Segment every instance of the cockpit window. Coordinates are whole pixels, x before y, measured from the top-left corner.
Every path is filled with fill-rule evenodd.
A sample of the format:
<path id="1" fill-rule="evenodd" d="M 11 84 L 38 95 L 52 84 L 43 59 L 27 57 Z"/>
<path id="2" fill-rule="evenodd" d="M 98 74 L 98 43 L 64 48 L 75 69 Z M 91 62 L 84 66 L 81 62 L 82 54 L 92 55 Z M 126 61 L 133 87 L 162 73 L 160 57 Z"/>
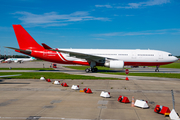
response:
<path id="1" fill-rule="evenodd" d="M 168 56 L 172 56 L 172 54 L 168 54 Z"/>

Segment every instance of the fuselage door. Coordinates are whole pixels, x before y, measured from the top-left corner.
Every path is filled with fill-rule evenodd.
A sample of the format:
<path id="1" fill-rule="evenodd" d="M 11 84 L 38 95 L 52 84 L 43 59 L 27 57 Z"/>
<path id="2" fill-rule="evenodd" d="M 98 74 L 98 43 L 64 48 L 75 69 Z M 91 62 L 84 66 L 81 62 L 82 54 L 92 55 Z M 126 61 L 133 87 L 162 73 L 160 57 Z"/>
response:
<path id="1" fill-rule="evenodd" d="M 158 53 L 159 59 L 163 59 L 163 54 L 160 52 Z"/>
<path id="2" fill-rule="evenodd" d="M 136 59 L 136 52 L 132 52 L 132 59 Z"/>
<path id="3" fill-rule="evenodd" d="M 47 50 L 44 50 L 43 55 L 43 57 L 47 57 Z"/>

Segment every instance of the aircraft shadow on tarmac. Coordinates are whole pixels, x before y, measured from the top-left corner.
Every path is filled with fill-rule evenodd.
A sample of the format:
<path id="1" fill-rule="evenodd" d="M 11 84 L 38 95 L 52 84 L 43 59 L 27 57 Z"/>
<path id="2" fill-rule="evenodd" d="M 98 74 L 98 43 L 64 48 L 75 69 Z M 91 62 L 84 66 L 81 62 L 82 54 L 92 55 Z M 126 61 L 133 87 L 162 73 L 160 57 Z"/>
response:
<path id="1" fill-rule="evenodd" d="M 59 70 L 37 70 L 40 71 L 45 71 L 49 72 L 54 71 L 61 71 Z"/>
<path id="2" fill-rule="evenodd" d="M 180 70 L 175 70 L 171 69 L 167 70 L 164 69 L 159 71 L 160 72 L 155 72 L 154 69 L 146 70 L 139 69 L 141 70 L 136 69 L 134 70 L 132 69 L 128 72 L 131 73 L 180 73 Z M 125 70 L 98 70 L 97 73 L 100 72 L 114 72 L 125 73 Z"/>
<path id="3" fill-rule="evenodd" d="M 100 72 L 119 72 L 124 73 L 126 71 L 122 70 L 98 70 L 97 73 Z"/>
<path id="4" fill-rule="evenodd" d="M 2 80 L 0 79 L 0 84 L 30 84 L 30 83 L 22 83 L 22 82 L 5 82 L 6 80 Z M 7 79 L 8 80 L 8 79 Z"/>

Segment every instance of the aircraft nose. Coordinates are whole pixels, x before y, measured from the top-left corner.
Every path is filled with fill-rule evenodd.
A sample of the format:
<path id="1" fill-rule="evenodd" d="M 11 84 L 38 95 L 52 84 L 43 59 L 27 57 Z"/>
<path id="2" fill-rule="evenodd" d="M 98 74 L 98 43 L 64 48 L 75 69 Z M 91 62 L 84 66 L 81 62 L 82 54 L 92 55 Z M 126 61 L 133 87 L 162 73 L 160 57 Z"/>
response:
<path id="1" fill-rule="evenodd" d="M 178 58 L 174 56 L 174 61 L 177 61 L 178 59 Z"/>

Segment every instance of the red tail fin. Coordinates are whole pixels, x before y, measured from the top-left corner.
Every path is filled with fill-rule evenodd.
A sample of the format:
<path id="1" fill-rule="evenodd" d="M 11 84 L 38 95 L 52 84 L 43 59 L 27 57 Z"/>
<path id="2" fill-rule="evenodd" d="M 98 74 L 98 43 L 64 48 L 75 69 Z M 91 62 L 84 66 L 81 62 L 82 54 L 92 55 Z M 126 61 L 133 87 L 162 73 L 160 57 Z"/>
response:
<path id="1" fill-rule="evenodd" d="M 13 26 L 17 40 L 20 48 L 21 49 L 25 50 L 30 49 L 43 49 L 43 47 L 37 43 L 25 29 L 20 25 L 13 25 Z"/>

